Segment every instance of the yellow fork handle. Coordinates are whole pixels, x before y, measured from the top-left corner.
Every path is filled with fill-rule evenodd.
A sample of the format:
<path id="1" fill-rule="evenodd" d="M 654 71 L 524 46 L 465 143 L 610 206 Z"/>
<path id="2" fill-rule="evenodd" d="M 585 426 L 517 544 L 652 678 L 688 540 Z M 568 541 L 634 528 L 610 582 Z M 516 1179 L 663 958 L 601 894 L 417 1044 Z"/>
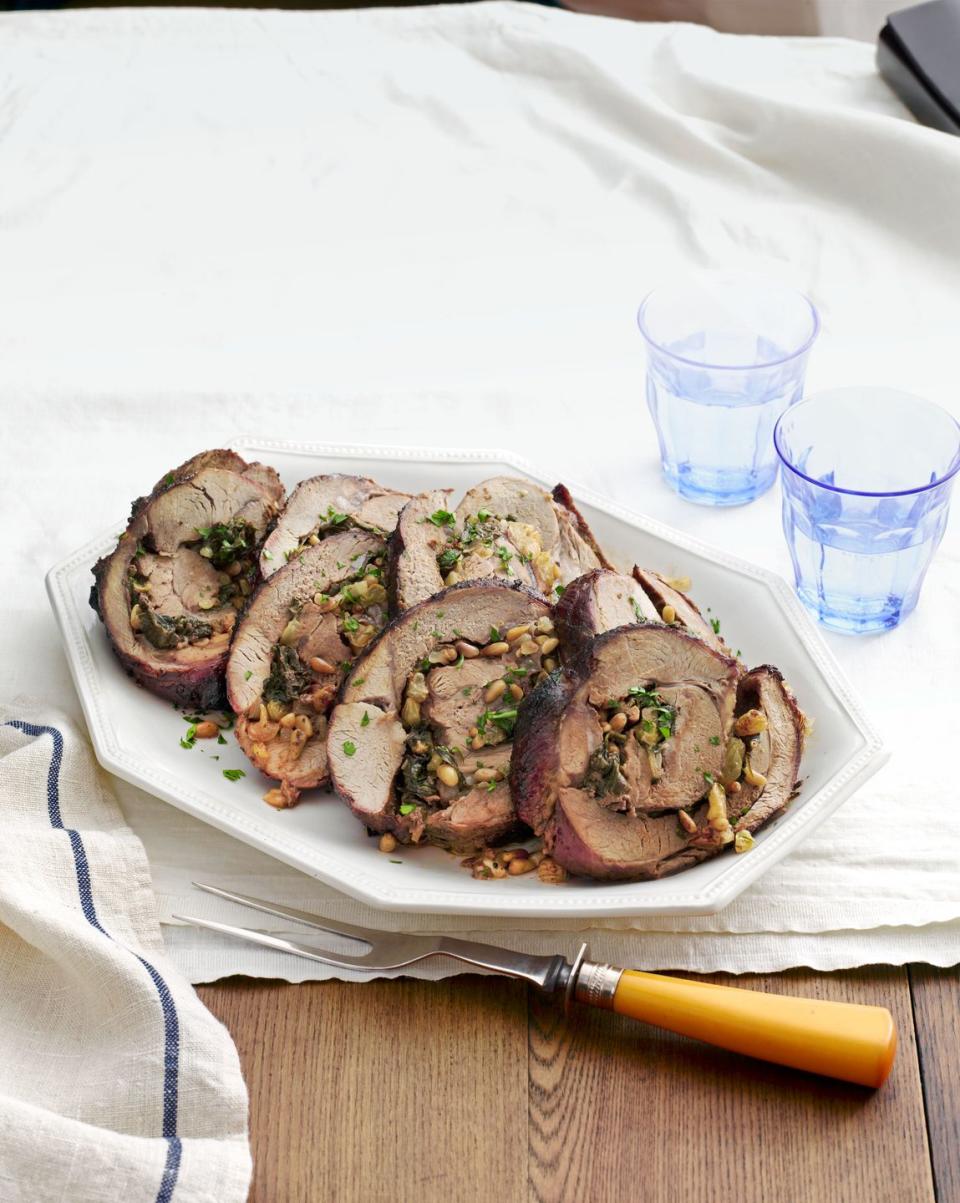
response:
<path id="1" fill-rule="evenodd" d="M 625 969 L 616 989 L 613 1006 L 615 1012 L 727 1049 L 775 1063 L 876 1088 L 886 1080 L 895 1058 L 897 1039 L 892 1015 L 886 1008 L 769 994 Z"/>

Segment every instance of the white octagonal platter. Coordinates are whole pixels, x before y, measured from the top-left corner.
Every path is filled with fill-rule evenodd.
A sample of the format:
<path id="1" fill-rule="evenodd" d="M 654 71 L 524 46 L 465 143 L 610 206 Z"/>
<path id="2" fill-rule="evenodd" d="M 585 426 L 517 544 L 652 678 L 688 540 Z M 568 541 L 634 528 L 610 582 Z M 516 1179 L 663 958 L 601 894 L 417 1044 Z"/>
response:
<path id="1" fill-rule="evenodd" d="M 591 919 L 607 916 L 705 914 L 719 911 L 790 850 L 881 767 L 887 756 L 861 705 L 787 582 L 760 567 L 741 561 L 565 481 L 603 548 L 623 568 L 636 563 L 669 575 L 691 577 L 699 606 L 723 617 L 723 634 L 749 665 L 768 662 L 780 667 L 815 726 L 803 761 L 803 789 L 784 814 L 759 833 L 754 849 L 743 855 L 727 853 L 663 880 L 637 883 L 570 882 L 546 886 L 533 875 L 478 882 L 450 855 L 435 848 L 400 848 L 388 858 L 345 807 L 327 793 L 308 794 L 295 809 L 277 812 L 261 801 L 268 783 L 253 771 L 230 736 L 227 747 L 181 749 L 184 720 L 170 705 L 138 687 L 123 673 L 88 602 L 92 563 L 115 543 L 117 525 L 50 570 L 46 584 L 98 758 L 107 770 L 247 843 L 371 905 L 397 911 Z M 357 473 L 410 492 L 450 486 L 458 497 L 472 484 L 496 474 L 521 474 L 551 487 L 556 481 L 511 454 L 292 443 L 250 438 L 233 444 L 243 455 L 275 465 L 289 490 L 303 478 L 325 472 Z M 246 769 L 242 780 L 225 780 L 222 768 Z"/>

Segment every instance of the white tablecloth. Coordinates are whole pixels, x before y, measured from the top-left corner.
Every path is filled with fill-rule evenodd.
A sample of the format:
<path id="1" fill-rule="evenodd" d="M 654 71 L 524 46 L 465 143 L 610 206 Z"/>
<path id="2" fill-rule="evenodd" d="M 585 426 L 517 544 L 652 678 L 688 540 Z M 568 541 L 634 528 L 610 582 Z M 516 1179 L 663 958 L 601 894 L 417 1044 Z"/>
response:
<path id="1" fill-rule="evenodd" d="M 242 433 L 513 448 L 554 471 L 786 573 L 776 491 L 744 510 L 711 512 L 682 502 L 663 486 L 642 394 L 643 361 L 633 314 L 646 289 L 691 267 L 755 271 L 806 289 L 825 319 L 808 375 L 810 387 L 877 381 L 925 394 L 960 413 L 955 380 L 960 307 L 960 141 L 916 126 L 875 74 L 869 46 L 844 41 L 732 38 L 694 27 L 635 25 L 510 2 L 451 7 L 316 13 L 130 10 L 0 15 L 0 394 L 5 419 L 0 487 L 6 548 L 0 646 L 7 696 L 22 690 L 78 711 L 41 585 L 45 567 L 124 514 L 129 499 L 190 452 Z M 919 958 L 946 965 L 960 956 L 960 828 L 954 821 L 960 535 L 949 530 L 914 618 L 883 638 L 829 640 L 896 749 L 892 764 L 834 819 L 887 837 L 844 865 L 859 881 L 857 896 L 837 894 L 834 933 L 790 920 L 738 920 L 738 934 L 661 932 L 634 942 L 644 963 L 745 969 Z M 123 789 L 129 817 L 145 839 L 162 896 L 185 890 L 183 816 Z M 195 979 L 240 967 L 276 973 L 276 964 L 178 936 L 170 942 Z M 830 825 L 780 868 L 771 890 L 804 878 L 804 857 L 830 856 Z M 242 873 L 307 901 L 313 885 L 265 862 Z M 870 923 L 857 922 L 863 892 L 872 903 Z"/>

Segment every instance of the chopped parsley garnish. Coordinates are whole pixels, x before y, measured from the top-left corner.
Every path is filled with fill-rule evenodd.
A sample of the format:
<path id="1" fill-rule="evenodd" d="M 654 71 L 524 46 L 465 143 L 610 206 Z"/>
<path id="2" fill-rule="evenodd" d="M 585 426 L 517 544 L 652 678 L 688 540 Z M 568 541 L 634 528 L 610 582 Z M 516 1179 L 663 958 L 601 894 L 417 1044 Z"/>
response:
<path id="1" fill-rule="evenodd" d="M 228 741 L 226 740 L 222 733 L 218 733 L 217 742 L 218 744 L 223 745 L 227 744 Z"/>
<path id="2" fill-rule="evenodd" d="M 456 669 L 462 668 L 464 661 L 464 657 L 461 653 L 457 659 L 454 663 L 452 667 Z"/>
<path id="3" fill-rule="evenodd" d="M 554 591 L 558 597 L 562 597 L 565 591 L 565 586 L 558 584 L 554 586 Z"/>
<path id="4" fill-rule="evenodd" d="M 359 627 L 359 622 L 353 615 L 347 615 L 344 619 L 343 624 L 344 630 L 352 632 L 357 631 Z"/>
<path id="5" fill-rule="evenodd" d="M 715 783 L 715 779 L 712 773 L 703 770 L 702 774 L 703 778 L 707 785 L 712 787 Z"/>
<path id="6" fill-rule="evenodd" d="M 429 516 L 428 521 L 437 527 L 448 526 L 452 526 L 455 521 L 455 516 L 452 512 L 443 509 L 439 509 Z"/>
<path id="7" fill-rule="evenodd" d="M 452 569 L 461 557 L 461 553 L 457 549 L 450 548 L 441 553 L 438 558 L 438 564 L 441 569 Z"/>
<path id="8" fill-rule="evenodd" d="M 247 670 L 244 675 L 244 680 L 250 680 L 252 676 L 252 670 Z"/>
<path id="9" fill-rule="evenodd" d="M 370 719 L 369 712 L 365 711 L 361 720 L 360 725 L 361 727 L 365 727 L 369 725 Z"/>
<path id="10" fill-rule="evenodd" d="M 637 623 L 644 623 L 647 621 L 647 617 L 643 613 L 639 603 L 636 598 L 631 597 L 630 600 L 634 613 L 635 617 Z"/>
<path id="11" fill-rule="evenodd" d="M 173 472 L 171 470 L 164 478 L 164 484 L 169 486 L 173 484 L 175 477 Z"/>
<path id="12" fill-rule="evenodd" d="M 513 556 L 506 546 L 501 545 L 497 549 L 497 555 L 500 561 L 501 567 L 507 575 L 512 575 L 512 570 L 509 566 Z"/>
<path id="13" fill-rule="evenodd" d="M 499 630 L 495 626 L 491 626 L 489 634 L 489 642 L 497 642 L 501 641 Z"/>
<path id="14" fill-rule="evenodd" d="M 512 732 L 518 712 L 515 707 L 493 711 L 485 710 L 477 720 L 477 730 L 484 735 L 488 722 L 492 722 L 509 736 Z"/>
<path id="15" fill-rule="evenodd" d="M 231 781 L 236 781 L 245 777 L 246 775 L 245 771 L 241 769 L 224 769 L 222 772 L 225 778 Z"/>
<path id="16" fill-rule="evenodd" d="M 355 686 L 359 686 L 363 684 L 366 678 L 362 676 L 355 679 L 352 683 Z"/>
<path id="17" fill-rule="evenodd" d="M 340 525 L 348 521 L 348 514 L 338 512 L 331 506 L 329 506 L 324 521 L 326 525 Z"/>
<path id="18" fill-rule="evenodd" d="M 721 625 L 720 619 L 716 618 L 710 618 L 710 624 L 715 634 L 719 634 Z"/>
<path id="19" fill-rule="evenodd" d="M 415 803 L 402 803 L 398 809 L 400 814 L 405 816 L 413 812 L 416 808 Z"/>
<path id="20" fill-rule="evenodd" d="M 404 863 L 400 860 L 391 858 L 388 863 L 396 864 L 400 864 Z"/>
<path id="21" fill-rule="evenodd" d="M 497 787 L 498 782 L 492 780 L 485 784 L 488 792 L 493 792 Z"/>
<path id="22" fill-rule="evenodd" d="M 710 737 L 709 741 L 711 745 L 716 746 L 720 745 L 720 737 L 715 735 Z"/>
<path id="23" fill-rule="evenodd" d="M 515 667 L 510 669 L 504 674 L 503 679 L 507 684 L 515 683 L 519 682 L 522 678 L 528 675 L 530 669 Z"/>
<path id="24" fill-rule="evenodd" d="M 463 696 L 470 696 L 472 689 L 471 685 L 463 688 L 461 692 Z"/>
<path id="25" fill-rule="evenodd" d="M 348 757 L 352 757 L 356 751 L 356 744 L 352 741 L 348 740 L 343 743 L 342 747 L 344 752 Z"/>
<path id="26" fill-rule="evenodd" d="M 196 736 L 196 724 L 192 723 L 188 728 L 185 736 L 179 740 L 181 748 L 189 750 L 194 747 Z"/>
<path id="27" fill-rule="evenodd" d="M 264 549 L 262 553 L 264 559 L 269 561 L 274 558 L 273 553 L 268 549 Z"/>

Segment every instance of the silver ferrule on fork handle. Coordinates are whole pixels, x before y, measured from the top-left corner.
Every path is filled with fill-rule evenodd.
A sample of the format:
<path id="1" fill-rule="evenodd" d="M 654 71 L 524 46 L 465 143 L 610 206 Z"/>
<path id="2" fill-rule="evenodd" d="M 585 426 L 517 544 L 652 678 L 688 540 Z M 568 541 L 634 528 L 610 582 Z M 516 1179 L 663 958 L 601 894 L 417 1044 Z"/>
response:
<path id="1" fill-rule="evenodd" d="M 623 973 L 622 969 L 605 964 L 592 962 L 584 960 L 573 984 L 573 997 L 578 1002 L 602 1009 L 613 1010 L 616 991 Z"/>

